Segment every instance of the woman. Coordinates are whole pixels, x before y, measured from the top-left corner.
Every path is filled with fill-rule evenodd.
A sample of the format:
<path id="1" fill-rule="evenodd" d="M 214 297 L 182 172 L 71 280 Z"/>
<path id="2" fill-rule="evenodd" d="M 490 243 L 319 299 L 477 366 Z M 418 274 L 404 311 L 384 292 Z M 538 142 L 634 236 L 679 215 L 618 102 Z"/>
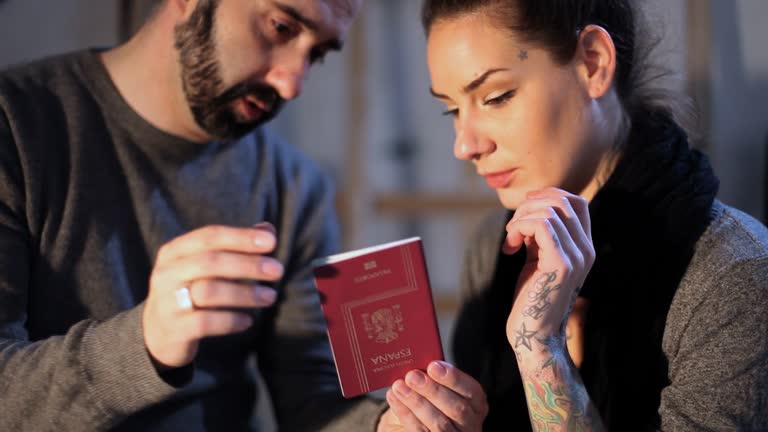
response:
<path id="1" fill-rule="evenodd" d="M 487 222 L 469 249 L 464 283 L 466 296 L 454 337 L 455 366 L 472 376 L 459 387 L 445 384 L 428 368 L 428 382 L 444 393 L 421 391 L 407 380 L 397 383 L 387 395 L 391 410 L 386 414 L 413 428 L 464 430 L 479 428 L 486 408 L 484 394 L 455 390 L 479 381 L 487 399 L 486 430 L 566 430 L 768 430 L 768 231 L 754 219 L 714 199 L 719 185 L 705 157 L 689 148 L 687 136 L 676 120 L 674 107 L 641 85 L 646 78 L 633 0 L 426 0 L 423 14 L 433 95 L 444 103 L 456 129 L 455 157 L 472 162 L 508 210 Z M 444 402 L 452 390 L 454 402 Z"/>

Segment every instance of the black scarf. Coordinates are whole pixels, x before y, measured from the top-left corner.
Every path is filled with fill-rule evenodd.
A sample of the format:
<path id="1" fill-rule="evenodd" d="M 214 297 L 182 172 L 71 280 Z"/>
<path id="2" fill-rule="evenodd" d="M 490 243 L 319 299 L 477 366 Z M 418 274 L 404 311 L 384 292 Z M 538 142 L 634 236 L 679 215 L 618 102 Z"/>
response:
<path id="1" fill-rule="evenodd" d="M 719 185 L 705 156 L 689 148 L 686 134 L 666 115 L 652 114 L 635 119 L 623 154 L 611 176 L 589 205 L 597 259 L 580 294 L 590 300 L 584 332 L 584 360 L 580 370 L 584 382 L 608 429 L 620 431 L 653 430 L 659 427 L 658 409 L 661 389 L 668 384 L 667 363 L 661 348 L 662 336 L 670 303 L 692 257 L 694 245 L 711 221 L 711 210 Z M 492 284 L 483 294 L 465 304 L 457 322 L 454 345 L 457 364 L 481 382 L 488 394 L 491 411 L 485 423 L 485 430 L 506 430 L 530 427 L 524 393 L 514 354 L 506 341 L 505 324 L 511 306 L 514 287 L 525 257 L 524 250 L 512 256 L 499 255 Z"/>

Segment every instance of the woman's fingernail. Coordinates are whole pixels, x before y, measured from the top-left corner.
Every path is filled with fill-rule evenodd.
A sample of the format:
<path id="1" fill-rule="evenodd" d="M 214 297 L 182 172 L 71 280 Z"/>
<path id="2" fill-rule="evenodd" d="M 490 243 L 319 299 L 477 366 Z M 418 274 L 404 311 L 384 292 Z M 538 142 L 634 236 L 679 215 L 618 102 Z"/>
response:
<path id="1" fill-rule="evenodd" d="M 423 372 L 419 371 L 410 371 L 406 376 L 406 382 L 410 385 L 414 386 L 419 387 L 425 384 L 426 380 L 425 376 L 424 376 Z"/>
<path id="2" fill-rule="evenodd" d="M 394 391 L 390 389 L 391 390 L 387 390 L 385 394 L 386 399 L 389 401 L 396 399 L 397 399 L 397 397 Z"/>
<path id="3" fill-rule="evenodd" d="M 502 245 L 502 252 L 508 255 L 511 255 L 517 253 L 520 249 L 522 245 L 518 245 L 514 246 L 510 244 L 510 240 L 508 236 Z"/>
<path id="4" fill-rule="evenodd" d="M 514 249 L 506 243 L 506 240 L 502 245 L 502 252 L 508 255 L 513 253 L 514 251 Z"/>
<path id="5" fill-rule="evenodd" d="M 437 376 L 435 377 L 441 378 L 445 377 L 447 373 L 447 369 L 446 368 L 442 363 L 443 362 L 435 361 L 430 364 L 432 375 Z"/>
<path id="6" fill-rule="evenodd" d="M 398 395 L 398 396 L 403 397 L 408 397 L 412 390 L 403 382 L 401 381 L 397 381 L 393 386 L 393 388 Z"/>

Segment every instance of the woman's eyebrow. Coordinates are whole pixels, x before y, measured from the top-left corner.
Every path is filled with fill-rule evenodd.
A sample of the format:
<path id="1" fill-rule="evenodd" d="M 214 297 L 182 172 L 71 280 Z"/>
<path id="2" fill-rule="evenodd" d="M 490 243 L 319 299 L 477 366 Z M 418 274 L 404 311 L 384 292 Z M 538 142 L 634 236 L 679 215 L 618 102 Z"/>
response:
<path id="1" fill-rule="evenodd" d="M 494 68 L 486 71 L 466 85 L 462 88 L 462 92 L 466 94 L 471 92 L 479 87 L 492 75 L 499 72 L 508 71 L 508 69 L 504 68 Z M 438 93 L 432 88 L 430 86 L 430 93 L 435 97 L 441 99 L 448 99 L 448 97 L 442 94 Z"/>

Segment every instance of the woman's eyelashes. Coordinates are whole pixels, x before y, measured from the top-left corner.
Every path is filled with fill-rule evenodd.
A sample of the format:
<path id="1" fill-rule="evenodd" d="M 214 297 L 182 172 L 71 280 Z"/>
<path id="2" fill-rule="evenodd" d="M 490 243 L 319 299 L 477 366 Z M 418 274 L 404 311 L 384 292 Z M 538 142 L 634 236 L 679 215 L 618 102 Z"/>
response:
<path id="1" fill-rule="evenodd" d="M 505 92 L 498 96 L 496 96 L 486 100 L 483 104 L 487 106 L 493 106 L 502 105 L 511 99 L 515 94 L 515 90 L 510 90 Z"/>
<path id="2" fill-rule="evenodd" d="M 447 116 L 451 116 L 456 117 L 458 113 L 458 108 L 450 108 L 442 112 L 442 115 Z"/>
<path id="3" fill-rule="evenodd" d="M 499 95 L 485 100 L 482 104 L 486 106 L 498 107 L 503 105 L 515 96 L 516 90 L 509 90 Z M 458 108 L 450 108 L 442 112 L 443 115 L 448 116 L 457 117 L 459 112 Z"/>

